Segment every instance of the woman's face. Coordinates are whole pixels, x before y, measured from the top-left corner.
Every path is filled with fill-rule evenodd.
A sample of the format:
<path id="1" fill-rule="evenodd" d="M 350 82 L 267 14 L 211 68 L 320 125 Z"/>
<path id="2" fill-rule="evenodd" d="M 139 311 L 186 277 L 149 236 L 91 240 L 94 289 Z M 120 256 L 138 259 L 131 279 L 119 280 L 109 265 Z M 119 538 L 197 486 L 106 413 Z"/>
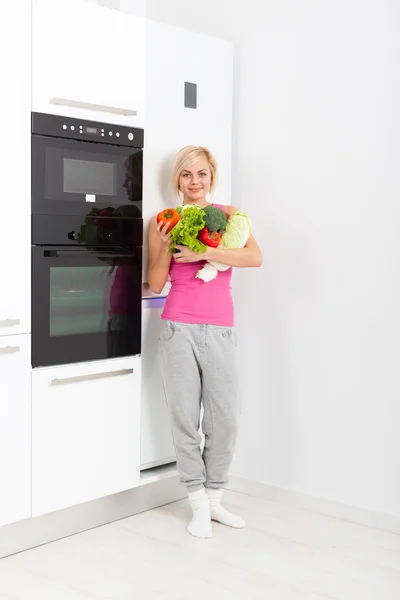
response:
<path id="1" fill-rule="evenodd" d="M 203 158 L 191 166 L 183 170 L 180 175 L 179 182 L 180 191 L 184 194 L 184 201 L 194 203 L 205 200 L 206 196 L 210 190 L 212 180 L 210 166 L 207 160 Z"/>

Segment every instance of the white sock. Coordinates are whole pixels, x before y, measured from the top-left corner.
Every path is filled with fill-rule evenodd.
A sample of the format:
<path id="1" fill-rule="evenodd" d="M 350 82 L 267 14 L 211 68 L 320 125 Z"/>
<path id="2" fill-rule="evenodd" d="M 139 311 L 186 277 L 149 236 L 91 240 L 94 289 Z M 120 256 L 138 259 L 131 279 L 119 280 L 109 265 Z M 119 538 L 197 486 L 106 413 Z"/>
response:
<path id="1" fill-rule="evenodd" d="M 237 528 L 244 528 L 246 525 L 245 521 L 239 516 L 231 513 L 222 506 L 221 505 L 222 489 L 215 489 L 207 488 L 206 492 L 210 502 L 211 519 L 219 522 L 230 527 Z"/>
<path id="2" fill-rule="evenodd" d="M 188 531 L 192 536 L 200 538 L 209 538 L 212 536 L 212 532 L 210 508 L 210 503 L 204 488 L 201 489 L 201 490 L 188 494 L 190 504 L 193 514 L 192 520 L 188 526 Z"/>

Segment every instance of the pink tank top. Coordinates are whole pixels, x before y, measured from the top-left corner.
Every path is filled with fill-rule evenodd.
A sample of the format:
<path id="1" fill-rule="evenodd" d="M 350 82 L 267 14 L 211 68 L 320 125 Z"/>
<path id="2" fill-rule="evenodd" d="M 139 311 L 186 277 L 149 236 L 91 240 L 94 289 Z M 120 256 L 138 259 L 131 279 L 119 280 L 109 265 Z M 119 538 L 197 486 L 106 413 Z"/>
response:
<path id="1" fill-rule="evenodd" d="M 220 325 L 220 326 L 233 327 L 234 323 L 234 312 L 231 286 L 232 268 L 219 272 L 216 278 L 206 283 L 195 277 L 196 273 L 206 262 L 202 261 L 194 263 L 177 263 L 172 257 L 170 269 L 171 288 L 165 303 L 162 319 L 185 323 Z M 219 208 L 225 208 L 221 205 L 214 204 Z"/>

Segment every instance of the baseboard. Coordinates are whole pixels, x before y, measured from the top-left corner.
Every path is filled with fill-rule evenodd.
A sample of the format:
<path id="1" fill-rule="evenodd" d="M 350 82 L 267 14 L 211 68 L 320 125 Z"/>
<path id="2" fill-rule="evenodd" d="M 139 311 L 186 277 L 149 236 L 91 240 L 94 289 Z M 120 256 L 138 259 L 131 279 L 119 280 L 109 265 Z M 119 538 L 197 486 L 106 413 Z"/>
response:
<path id="1" fill-rule="evenodd" d="M 372 511 L 364 508 L 344 504 L 324 498 L 309 495 L 291 490 L 270 485 L 266 483 L 235 476 L 231 476 L 227 489 L 236 492 L 287 505 L 292 507 L 359 524 L 364 526 L 382 530 L 397 534 L 400 534 L 400 516 Z"/>
<path id="2" fill-rule="evenodd" d="M 153 482 L 145 481 L 140 487 L 63 510 L 4 526 L 0 528 L 0 558 L 7 556 L 66 537 L 155 508 L 184 498 L 186 494 L 179 482 L 179 478 L 175 469 L 168 478 L 164 473 L 163 478 Z"/>

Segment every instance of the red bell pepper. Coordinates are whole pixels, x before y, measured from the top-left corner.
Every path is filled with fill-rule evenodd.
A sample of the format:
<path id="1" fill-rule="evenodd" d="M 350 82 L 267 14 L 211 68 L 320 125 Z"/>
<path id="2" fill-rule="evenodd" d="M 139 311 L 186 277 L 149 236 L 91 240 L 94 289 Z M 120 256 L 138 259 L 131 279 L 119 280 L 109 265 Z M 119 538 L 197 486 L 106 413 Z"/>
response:
<path id="1" fill-rule="evenodd" d="M 173 229 L 180 219 L 178 212 L 174 208 L 169 208 L 160 212 L 157 216 L 157 223 L 162 222 L 162 228 L 168 223 L 168 227 L 166 233 L 169 233 Z"/>
<path id="2" fill-rule="evenodd" d="M 208 228 L 204 227 L 200 232 L 198 236 L 198 239 L 204 244 L 210 247 L 216 248 L 219 246 L 221 237 L 219 233 L 217 232 L 209 232 Z"/>

